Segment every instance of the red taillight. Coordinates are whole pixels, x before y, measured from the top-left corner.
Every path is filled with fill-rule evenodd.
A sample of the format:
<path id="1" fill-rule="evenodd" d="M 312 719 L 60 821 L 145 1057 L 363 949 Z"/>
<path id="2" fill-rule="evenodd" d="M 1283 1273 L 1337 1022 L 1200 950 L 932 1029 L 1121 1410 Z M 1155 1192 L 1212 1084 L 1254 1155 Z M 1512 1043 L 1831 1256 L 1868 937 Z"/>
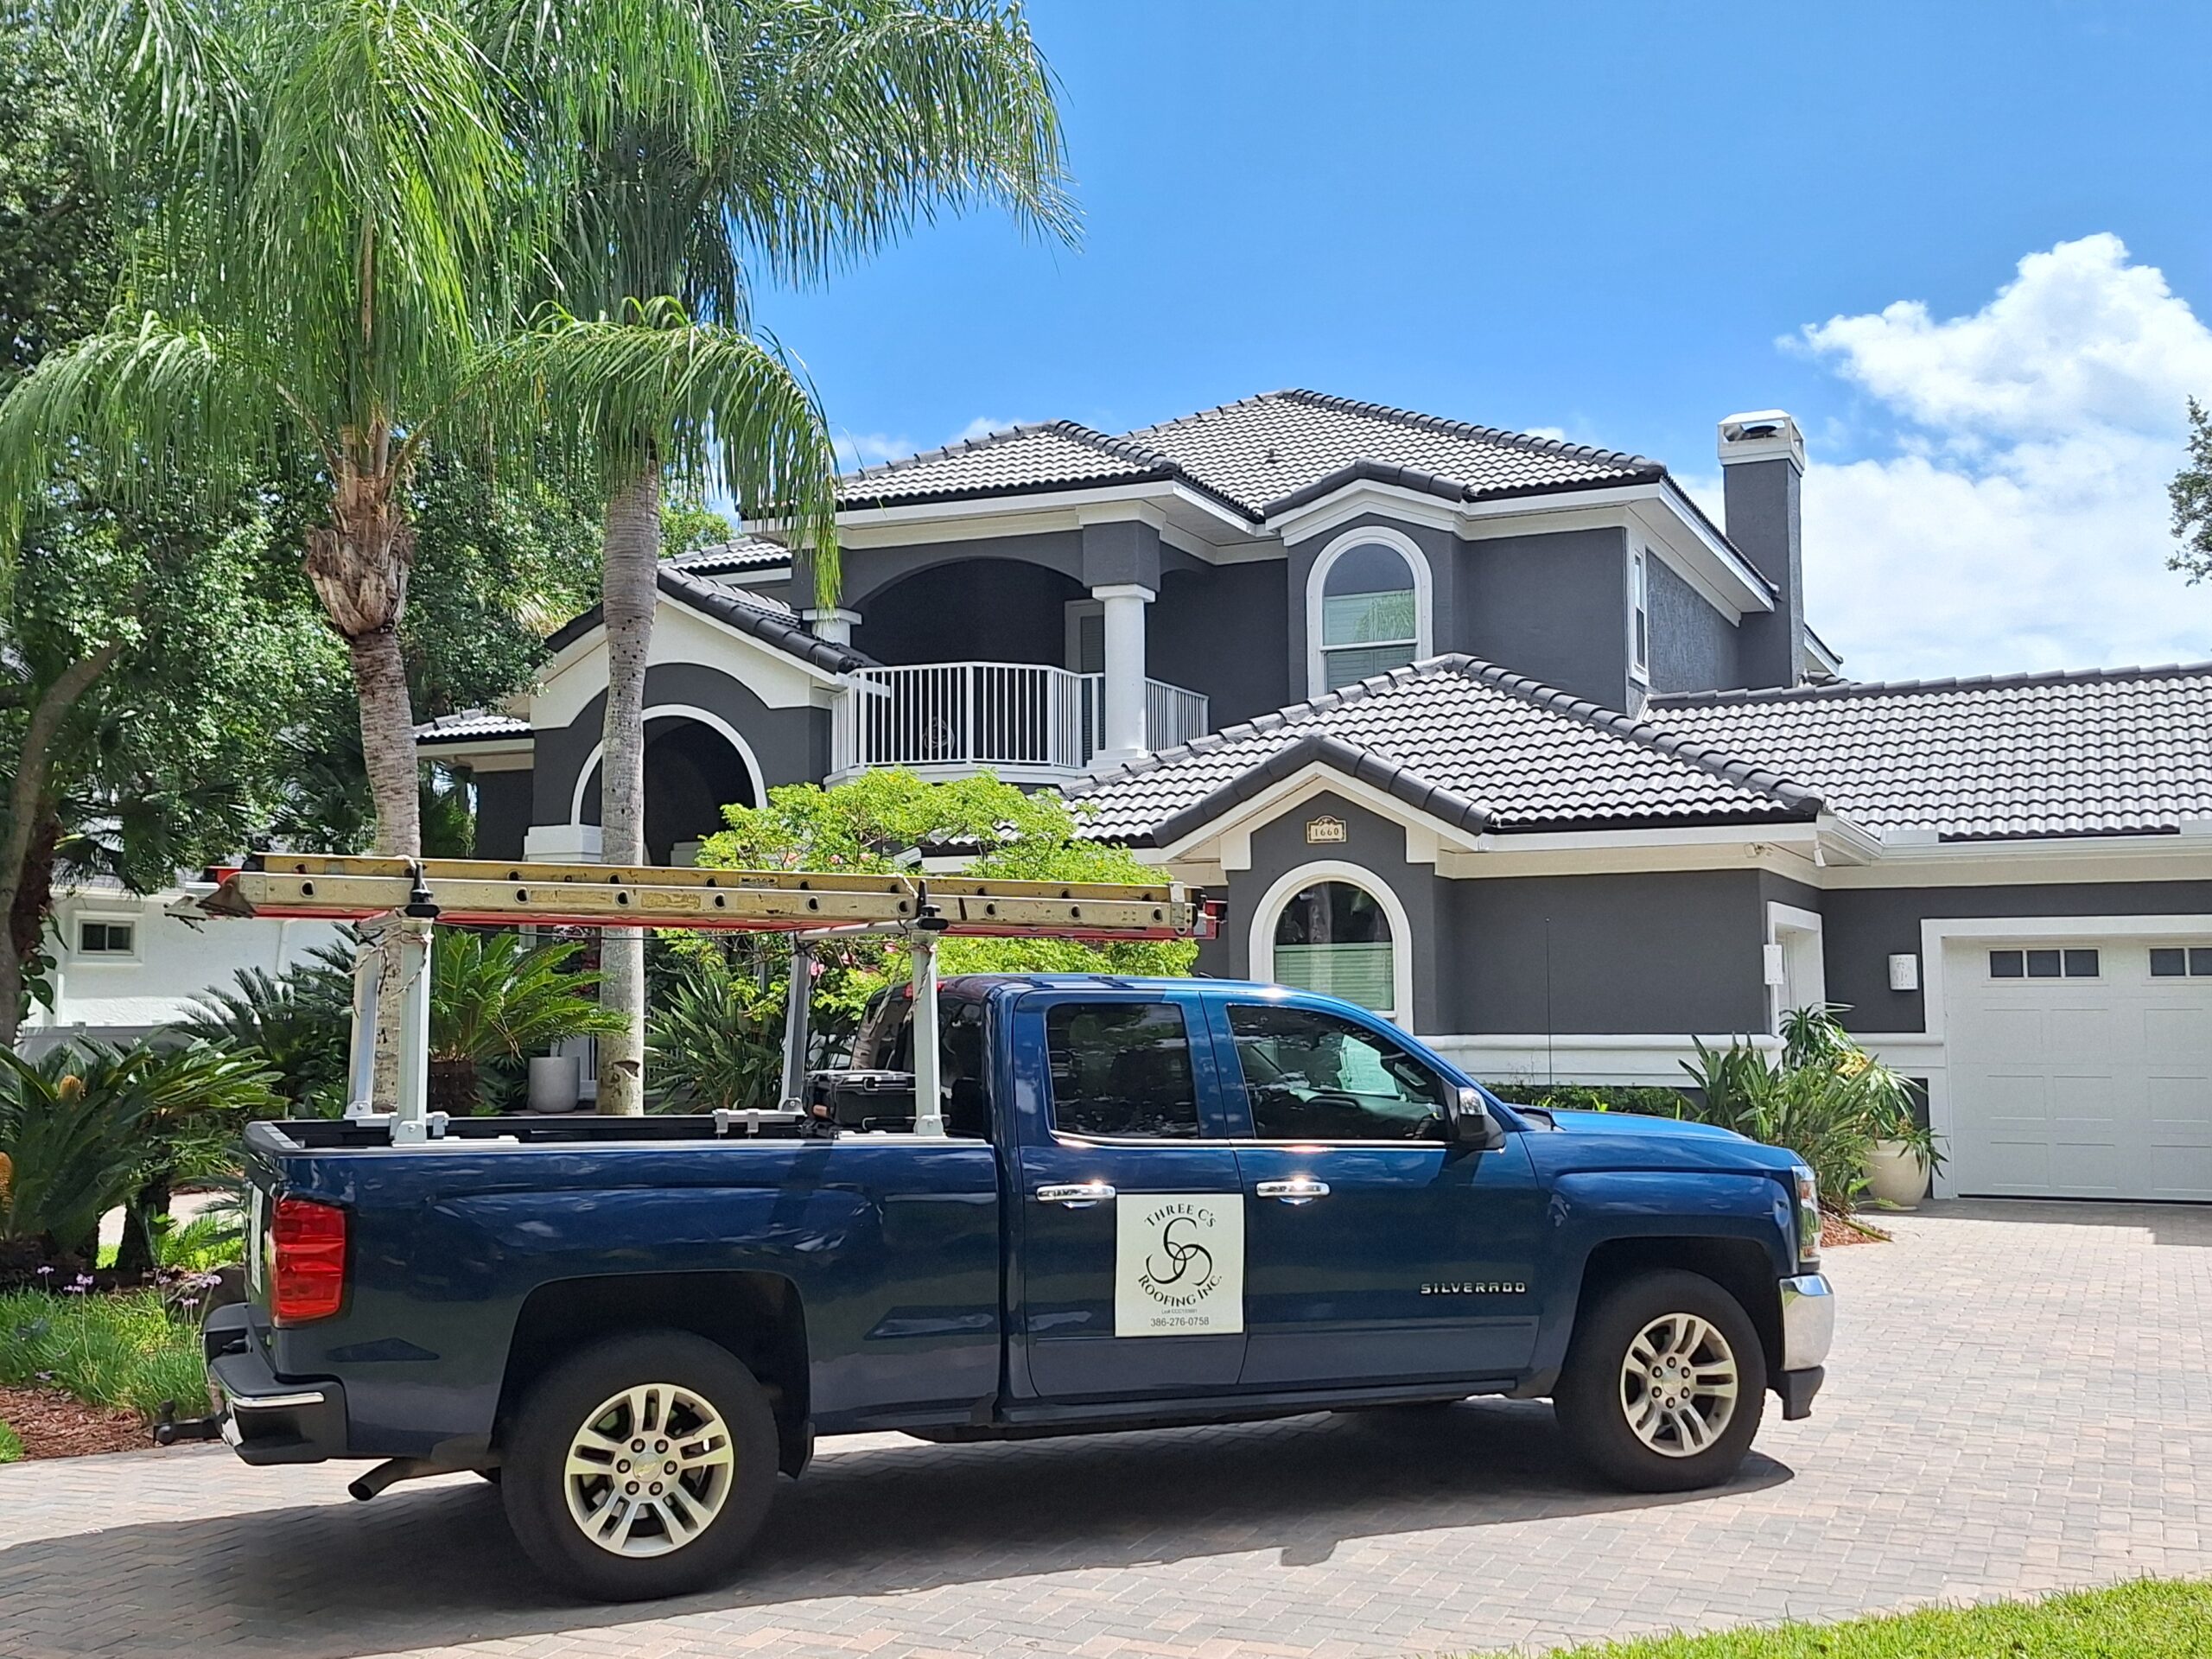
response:
<path id="1" fill-rule="evenodd" d="M 341 1208 L 303 1198 L 287 1196 L 276 1202 L 271 1227 L 270 1313 L 277 1325 L 295 1325 L 328 1317 L 339 1312 L 344 1299 L 348 1213 Z"/>

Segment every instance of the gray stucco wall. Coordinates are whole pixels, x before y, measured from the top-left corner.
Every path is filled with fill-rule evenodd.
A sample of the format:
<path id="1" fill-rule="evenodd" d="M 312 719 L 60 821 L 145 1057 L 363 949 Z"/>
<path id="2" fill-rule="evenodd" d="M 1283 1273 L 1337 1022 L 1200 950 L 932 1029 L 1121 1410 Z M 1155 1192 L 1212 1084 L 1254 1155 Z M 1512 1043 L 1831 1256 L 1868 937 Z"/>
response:
<path id="1" fill-rule="evenodd" d="M 1249 936 L 1254 911 L 1272 885 L 1290 870 L 1322 859 L 1348 863 L 1370 872 L 1403 903 L 1410 923 L 1414 1007 L 1412 1027 L 1416 1033 L 1438 1031 L 1439 999 L 1437 890 L 1439 883 L 1432 867 L 1406 862 L 1404 828 L 1333 793 L 1325 793 L 1252 832 L 1250 868 L 1233 873 L 1229 879 L 1222 940 L 1213 954 L 1219 966 L 1202 954 L 1201 969 L 1241 978 L 1251 976 Z M 1344 822 L 1348 840 L 1336 844 L 1308 845 L 1304 838 L 1306 822 L 1326 815 Z"/>
<path id="2" fill-rule="evenodd" d="M 1065 605 L 1087 593 L 1078 580 L 1051 567 L 1003 559 L 965 561 L 923 569 L 876 594 L 861 607 L 862 620 L 853 633 L 854 645 L 886 664 L 900 664 L 971 659 L 1065 666 Z"/>
<path id="3" fill-rule="evenodd" d="M 1920 954 L 1923 919 L 1952 918 L 2177 914 L 2212 916 L 2212 880 L 1834 890 L 1821 895 L 1826 979 L 1830 1001 L 1851 1005 L 1841 1020 L 1850 1029 L 1866 1032 L 1914 1032 L 1926 1030 L 1924 994 L 1891 991 L 1887 983 L 1887 957 L 1891 954 Z"/>
<path id="4" fill-rule="evenodd" d="M 1738 688 L 1746 683 L 1738 667 L 1738 628 L 1656 556 L 1647 555 L 1649 606 L 1650 690 L 1662 693 Z"/>
<path id="5" fill-rule="evenodd" d="M 1732 462 L 1723 467 L 1725 512 L 1728 538 L 1779 590 L 1775 611 L 1747 614 L 1744 620 L 1738 666 L 1748 687 L 1794 685 L 1800 677 L 1804 628 L 1801 498 L 1802 479 L 1793 461 L 1779 459 Z"/>
<path id="6" fill-rule="evenodd" d="M 532 772 L 527 770 L 473 772 L 477 800 L 473 855 L 480 859 L 519 859 L 523 854 L 524 836 L 532 821 Z"/>
<path id="7" fill-rule="evenodd" d="M 1626 532 L 1617 529 L 1593 529 L 1499 537 L 1458 543 L 1462 568 L 1453 610 L 1439 609 L 1440 619 L 1451 616 L 1448 644 L 1440 632 L 1439 648 L 1464 651 L 1611 709 L 1625 709 L 1630 701 Z"/>
<path id="8" fill-rule="evenodd" d="M 720 716 L 743 736 L 757 759 L 766 786 L 821 779 L 830 767 L 830 711 L 810 708 L 771 709 L 738 679 L 701 664 L 657 664 L 647 671 L 645 702 L 649 721 L 657 705 L 685 704 L 706 709 Z M 604 693 L 594 697 L 569 726 L 537 733 L 531 822 L 534 824 L 567 824 L 578 776 L 603 735 Z M 587 791 L 582 822 L 595 824 L 601 821 L 597 790 Z M 742 762 L 733 753 L 730 763 L 742 774 Z"/>
<path id="9" fill-rule="evenodd" d="M 1272 560 L 1213 567 L 1201 566 L 1168 570 L 1147 620 L 1147 671 L 1154 677 L 1206 694 L 1216 728 L 1269 712 L 1305 696 L 1303 676 L 1293 686 L 1278 645 L 1289 627 L 1285 563 Z"/>
<path id="10" fill-rule="evenodd" d="M 1724 1034 L 1765 1029 L 1767 1001 L 1763 974 L 1764 908 L 1758 874 L 1749 871 L 1699 871 L 1452 880 L 1445 883 L 1451 983 L 1441 1001 L 1450 1032 L 1474 1034 L 1594 1033 Z"/>

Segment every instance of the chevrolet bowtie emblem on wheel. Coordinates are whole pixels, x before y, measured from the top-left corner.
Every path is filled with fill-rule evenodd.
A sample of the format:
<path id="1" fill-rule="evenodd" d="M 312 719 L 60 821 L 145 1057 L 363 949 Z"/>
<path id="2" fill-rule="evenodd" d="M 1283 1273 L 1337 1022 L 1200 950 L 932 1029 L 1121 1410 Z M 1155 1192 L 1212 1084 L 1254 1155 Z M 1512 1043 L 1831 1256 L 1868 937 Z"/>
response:
<path id="1" fill-rule="evenodd" d="M 1524 1281 L 1451 1281 L 1422 1283 L 1420 1293 L 1424 1295 L 1460 1295 L 1503 1294 L 1525 1294 L 1528 1287 Z"/>

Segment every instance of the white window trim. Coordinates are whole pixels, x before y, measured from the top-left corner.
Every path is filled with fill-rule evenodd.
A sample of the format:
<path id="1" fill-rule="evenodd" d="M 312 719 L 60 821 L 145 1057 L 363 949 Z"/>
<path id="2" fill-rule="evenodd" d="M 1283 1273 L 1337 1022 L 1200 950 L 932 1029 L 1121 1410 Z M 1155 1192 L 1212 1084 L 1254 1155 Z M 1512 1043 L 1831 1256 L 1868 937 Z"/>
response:
<path id="1" fill-rule="evenodd" d="M 65 940 L 67 959 L 79 965 L 91 967 L 137 965 L 143 962 L 144 918 L 142 913 L 116 910 L 73 910 L 66 924 Z M 87 952 L 81 949 L 81 928 L 86 922 L 130 926 L 132 944 L 130 950 Z"/>
<path id="2" fill-rule="evenodd" d="M 665 718 L 688 717 L 710 728 L 731 744 L 747 771 L 755 804 L 766 804 L 766 791 L 758 759 L 745 739 L 722 716 L 694 705 L 665 703 L 651 705 L 643 711 L 643 723 Z M 588 787 L 595 778 L 604 756 L 604 739 L 590 750 L 573 788 L 569 829 L 594 828 L 585 824 L 582 816 Z"/>
<path id="3" fill-rule="evenodd" d="M 1653 554 L 1649 548 L 1632 540 L 1629 543 L 1627 642 L 1630 675 L 1640 685 L 1649 686 L 1650 626 L 1649 617 L 1649 563 Z"/>
<path id="4" fill-rule="evenodd" d="M 1329 569 L 1338 558 L 1355 547 L 1375 543 L 1389 547 L 1405 556 L 1414 578 L 1416 607 L 1414 659 L 1420 660 L 1433 654 L 1433 578 L 1427 556 L 1417 542 L 1401 531 L 1385 527 L 1365 527 L 1345 531 L 1329 542 L 1314 561 L 1306 583 L 1306 619 L 1309 696 L 1318 696 L 1329 690 L 1322 639 L 1322 594 Z"/>
<path id="5" fill-rule="evenodd" d="M 1275 983 L 1274 934 L 1284 906 L 1300 892 L 1321 881 L 1344 881 L 1365 892 L 1382 907 L 1391 929 L 1393 1008 L 1370 1011 L 1410 1032 L 1413 1028 L 1412 931 L 1409 915 L 1395 891 L 1369 869 L 1344 861 L 1326 860 L 1307 862 L 1287 872 L 1269 887 L 1255 909 L 1249 935 L 1248 963 L 1251 978 L 1264 983 Z"/>

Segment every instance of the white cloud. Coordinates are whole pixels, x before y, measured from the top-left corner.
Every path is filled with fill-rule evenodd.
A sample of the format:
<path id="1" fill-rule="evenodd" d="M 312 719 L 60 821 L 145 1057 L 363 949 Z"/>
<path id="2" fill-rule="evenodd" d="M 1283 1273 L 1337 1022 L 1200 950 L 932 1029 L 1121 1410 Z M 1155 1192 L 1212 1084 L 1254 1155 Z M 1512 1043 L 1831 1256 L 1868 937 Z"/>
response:
<path id="1" fill-rule="evenodd" d="M 918 443 L 906 435 L 880 433 L 859 434 L 846 432 L 834 437 L 834 445 L 841 468 L 849 470 L 911 456 L 931 446 Z M 939 444 L 947 445 L 970 441 L 1018 423 L 989 416 L 976 416 L 950 437 L 940 440 Z"/>
<path id="2" fill-rule="evenodd" d="M 1810 617 L 1857 677 L 1898 677 L 2187 659 L 2212 655 L 2212 598 L 2164 568 L 2171 548 L 2165 486 L 2182 460 L 2188 397 L 2212 397 L 2212 333 L 2155 268 L 2133 264 L 2118 237 L 2100 233 L 2028 256 L 1992 301 L 1973 315 L 1937 320 L 1921 302 L 1900 301 L 1873 315 L 1835 317 L 1783 342 L 1827 363 L 1873 403 L 1886 454 L 1831 464 L 1815 455 L 1805 481 L 1807 582 Z"/>

